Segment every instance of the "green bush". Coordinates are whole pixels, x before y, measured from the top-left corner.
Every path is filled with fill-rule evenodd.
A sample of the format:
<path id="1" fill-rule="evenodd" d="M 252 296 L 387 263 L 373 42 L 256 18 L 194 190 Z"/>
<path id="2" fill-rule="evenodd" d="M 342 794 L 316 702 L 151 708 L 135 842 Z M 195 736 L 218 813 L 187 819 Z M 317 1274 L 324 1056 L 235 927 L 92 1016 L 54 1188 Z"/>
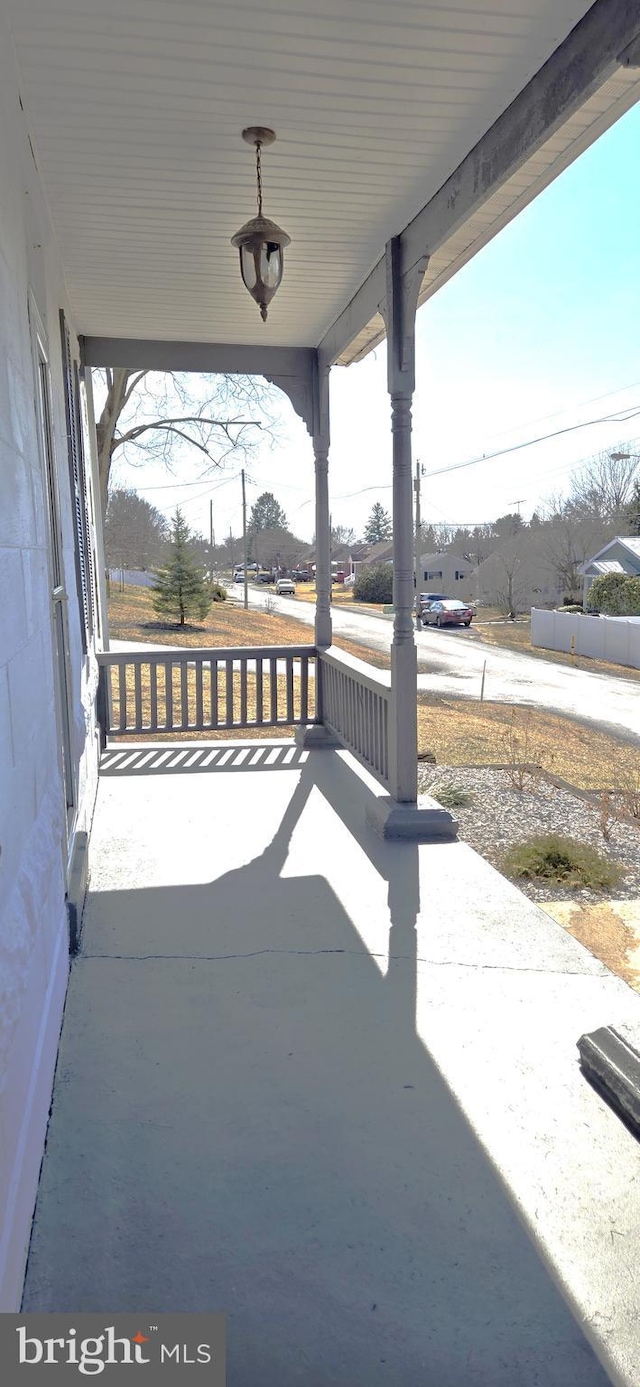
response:
<path id="1" fill-rule="evenodd" d="M 392 582 L 393 576 L 391 563 L 363 569 L 354 583 L 353 592 L 354 599 L 361 602 L 380 603 L 390 603 L 392 599 Z"/>
<path id="2" fill-rule="evenodd" d="M 221 602 L 226 600 L 227 596 L 227 589 L 221 584 L 215 582 L 210 584 L 209 591 L 213 602 Z"/>
<path id="3" fill-rule="evenodd" d="M 588 604 L 591 609 L 607 615 L 623 616 L 628 615 L 640 615 L 640 577 L 616 573 L 609 573 L 594 580 L 588 592 Z"/>
<path id="4" fill-rule="evenodd" d="M 547 882 L 574 888 L 584 888 L 596 890 L 611 888 L 618 884 L 622 875 L 621 867 L 605 858 L 588 844 L 556 834 L 535 836 L 511 847 L 504 855 L 502 869 L 509 878 Z"/>

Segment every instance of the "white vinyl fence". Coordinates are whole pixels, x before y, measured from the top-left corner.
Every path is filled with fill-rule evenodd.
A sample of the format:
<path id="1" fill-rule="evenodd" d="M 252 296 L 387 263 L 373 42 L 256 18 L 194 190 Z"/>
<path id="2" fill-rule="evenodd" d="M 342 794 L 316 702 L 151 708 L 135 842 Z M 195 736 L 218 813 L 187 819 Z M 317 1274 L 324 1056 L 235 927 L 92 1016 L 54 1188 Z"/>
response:
<path id="1" fill-rule="evenodd" d="M 531 645 L 546 649 L 562 651 L 640 669 L 640 618 L 623 618 L 569 614 L 533 608 L 531 614 Z"/>

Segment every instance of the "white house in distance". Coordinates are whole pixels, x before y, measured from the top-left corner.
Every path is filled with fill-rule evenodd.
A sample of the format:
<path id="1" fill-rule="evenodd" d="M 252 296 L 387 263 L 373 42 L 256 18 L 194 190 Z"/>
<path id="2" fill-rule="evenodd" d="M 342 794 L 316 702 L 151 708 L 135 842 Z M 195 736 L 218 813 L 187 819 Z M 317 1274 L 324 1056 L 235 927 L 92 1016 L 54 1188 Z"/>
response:
<path id="1" fill-rule="evenodd" d="M 583 578 L 583 607 L 586 608 L 589 590 L 594 580 L 610 573 L 623 574 L 627 576 L 640 576 L 640 537 L 615 537 L 577 570 Z"/>
<path id="2" fill-rule="evenodd" d="M 438 591 L 448 598 L 470 601 L 474 598 L 474 580 L 476 569 L 472 563 L 461 556 L 446 551 L 420 556 L 419 591 Z"/>

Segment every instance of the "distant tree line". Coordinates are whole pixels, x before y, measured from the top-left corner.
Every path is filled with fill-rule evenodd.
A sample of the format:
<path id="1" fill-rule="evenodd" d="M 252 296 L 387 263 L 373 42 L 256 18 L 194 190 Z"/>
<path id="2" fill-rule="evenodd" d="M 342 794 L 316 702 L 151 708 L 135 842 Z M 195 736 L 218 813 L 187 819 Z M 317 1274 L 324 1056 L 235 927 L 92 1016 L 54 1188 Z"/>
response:
<path id="1" fill-rule="evenodd" d="M 495 521 L 470 528 L 440 524 L 423 524 L 421 532 L 421 553 L 453 552 L 480 570 L 478 595 L 512 615 L 540 601 L 578 600 L 581 596 L 580 566 L 616 535 L 640 536 L 640 472 L 638 456 L 627 452 L 622 444 L 616 449 L 593 456 L 573 472 L 566 495 L 551 495 L 526 522 L 516 510 L 498 517 Z M 105 525 L 106 561 L 111 568 L 154 569 L 165 562 L 171 529 L 164 515 L 130 488 L 110 490 Z M 271 492 L 263 492 L 252 506 L 248 520 L 248 560 L 266 569 L 292 569 L 301 563 L 311 547 L 291 530 L 285 511 Z M 227 572 L 243 560 L 242 539 L 231 534 L 212 548 L 202 534 L 190 532 L 186 543 L 193 558 L 209 575 L 218 570 Z M 379 501 L 374 503 L 364 528 L 364 542 L 373 545 L 392 538 L 392 518 Z M 357 542 L 354 529 L 337 523 L 331 534 L 333 550 L 343 548 L 345 557 Z"/>

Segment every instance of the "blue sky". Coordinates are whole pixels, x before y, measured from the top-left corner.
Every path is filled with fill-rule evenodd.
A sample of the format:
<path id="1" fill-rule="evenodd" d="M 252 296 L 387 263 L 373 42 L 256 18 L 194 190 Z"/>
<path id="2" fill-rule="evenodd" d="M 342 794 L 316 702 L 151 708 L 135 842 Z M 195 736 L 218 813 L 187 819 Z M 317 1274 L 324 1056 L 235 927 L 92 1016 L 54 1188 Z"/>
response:
<path id="1" fill-rule="evenodd" d="M 565 490 L 572 468 L 588 457 L 626 440 L 629 451 L 640 450 L 640 105 L 628 113 L 419 311 L 417 323 L 417 387 L 414 405 L 414 453 L 427 473 L 585 421 L 638 405 L 638 418 L 594 425 L 440 477 L 424 477 L 423 519 L 439 522 L 484 522 L 506 512 L 518 499 L 526 516 L 551 493 Z M 333 521 L 353 526 L 359 534 L 376 499 L 390 507 L 390 431 L 384 347 L 357 366 L 332 372 L 332 444 L 330 467 Z M 249 502 L 265 489 L 274 490 L 296 532 L 310 538 L 313 528 L 312 452 L 304 428 L 285 404 L 279 443 L 250 466 Z M 172 491 L 150 489 L 168 478 L 119 466 L 118 482 L 134 486 L 167 513 L 179 501 L 194 528 L 208 530 L 209 496 L 213 498 L 216 536 L 241 529 L 240 482 L 228 474 L 212 478 L 211 486 Z"/>

